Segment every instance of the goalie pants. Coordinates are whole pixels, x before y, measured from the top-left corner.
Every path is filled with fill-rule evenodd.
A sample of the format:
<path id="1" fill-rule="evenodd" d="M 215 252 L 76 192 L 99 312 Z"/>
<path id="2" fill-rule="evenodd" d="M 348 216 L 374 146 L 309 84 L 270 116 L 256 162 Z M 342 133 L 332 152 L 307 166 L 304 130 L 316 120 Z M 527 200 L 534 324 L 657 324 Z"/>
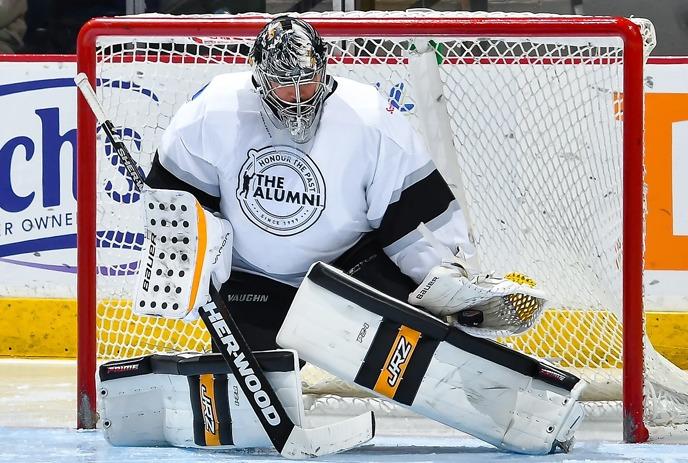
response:
<path id="1" fill-rule="evenodd" d="M 238 271 L 233 271 L 228 281 L 221 287 L 220 294 L 228 301 L 229 309 L 252 350 L 269 350 L 278 348 L 275 339 L 298 288 L 265 277 Z M 396 266 L 387 256 L 378 243 L 375 232 L 370 232 L 351 248 L 334 261 L 332 265 L 363 282 L 397 299 L 406 300 L 409 294 L 417 285 Z"/>

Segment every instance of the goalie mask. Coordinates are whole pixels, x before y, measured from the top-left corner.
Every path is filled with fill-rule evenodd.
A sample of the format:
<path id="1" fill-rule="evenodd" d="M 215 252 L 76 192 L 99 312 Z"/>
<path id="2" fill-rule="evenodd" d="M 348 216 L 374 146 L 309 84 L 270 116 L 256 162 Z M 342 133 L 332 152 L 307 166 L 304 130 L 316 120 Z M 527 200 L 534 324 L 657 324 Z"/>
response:
<path id="1" fill-rule="evenodd" d="M 309 24 L 299 19 L 285 16 L 280 16 L 267 24 L 258 35 L 254 45 L 250 52 L 250 58 L 253 65 L 253 75 L 267 113 L 275 122 L 278 127 L 283 126 L 288 130 L 293 140 L 299 143 L 305 143 L 312 138 L 319 122 L 323 103 L 329 92 L 325 72 L 327 57 L 326 47 L 319 35 Z"/>

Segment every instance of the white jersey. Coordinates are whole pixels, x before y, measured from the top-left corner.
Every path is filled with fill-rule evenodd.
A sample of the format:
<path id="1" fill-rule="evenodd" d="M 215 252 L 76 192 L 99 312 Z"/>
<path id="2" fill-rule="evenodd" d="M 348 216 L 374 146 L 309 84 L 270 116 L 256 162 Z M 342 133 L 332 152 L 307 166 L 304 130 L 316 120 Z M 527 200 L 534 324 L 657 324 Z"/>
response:
<path id="1" fill-rule="evenodd" d="M 306 144 L 293 143 L 286 131 L 276 128 L 265 114 L 260 98 L 253 85 L 250 72 L 219 75 L 177 112 L 163 136 L 158 152 L 159 164 L 179 180 L 219 201 L 219 212 L 230 221 L 234 231 L 233 268 L 267 277 L 295 286 L 300 283 L 311 264 L 317 261 L 331 262 L 351 247 L 366 233 L 376 229 L 384 251 L 403 272 L 419 283 L 447 252 L 472 251 L 463 213 L 430 159 L 423 141 L 401 114 L 388 111 L 386 102 L 374 87 L 343 78 L 336 78 L 337 88 L 325 101 L 321 120 L 314 137 Z M 432 233 L 434 244 L 428 242 L 417 228 L 422 221 Z"/>

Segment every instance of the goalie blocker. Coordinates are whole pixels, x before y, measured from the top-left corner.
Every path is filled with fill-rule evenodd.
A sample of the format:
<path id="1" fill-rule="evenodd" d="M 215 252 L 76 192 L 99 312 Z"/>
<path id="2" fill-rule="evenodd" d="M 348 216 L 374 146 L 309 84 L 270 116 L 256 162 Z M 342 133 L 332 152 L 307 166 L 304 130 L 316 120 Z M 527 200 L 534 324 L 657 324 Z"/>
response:
<path id="1" fill-rule="evenodd" d="M 583 409 L 577 400 L 586 383 L 575 376 L 489 340 L 471 336 L 410 305 L 390 297 L 328 265 L 319 262 L 313 265 L 300 287 L 277 337 L 278 345 L 298 350 L 301 358 L 347 381 L 353 382 L 427 417 L 479 438 L 501 449 L 528 454 L 545 454 L 560 449 L 568 452 L 575 430 L 583 419 Z"/>

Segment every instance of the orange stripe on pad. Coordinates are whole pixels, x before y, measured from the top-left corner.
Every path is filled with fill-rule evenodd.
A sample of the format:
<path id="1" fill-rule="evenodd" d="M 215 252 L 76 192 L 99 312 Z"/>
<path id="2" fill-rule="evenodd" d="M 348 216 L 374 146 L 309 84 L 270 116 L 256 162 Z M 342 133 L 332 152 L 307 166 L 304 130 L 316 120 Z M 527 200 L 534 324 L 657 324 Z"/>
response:
<path id="1" fill-rule="evenodd" d="M 393 398 L 403 378 L 404 373 L 419 341 L 421 333 L 401 324 L 399 331 L 395 340 L 391 347 L 383 367 L 374 387 L 375 391 L 389 398 Z"/>
<path id="2" fill-rule="evenodd" d="M 204 212 L 199 202 L 195 202 L 197 213 L 197 231 L 198 237 L 196 259 L 192 286 L 190 298 L 187 311 L 187 315 L 193 308 L 193 304 L 196 298 L 203 268 L 203 262 L 205 258 L 207 243 L 207 226 Z"/>
<path id="3" fill-rule="evenodd" d="M 216 446 L 220 445 L 220 440 L 215 397 L 214 378 L 213 374 L 200 375 L 200 399 L 204 422 L 205 440 L 206 446 Z"/>

